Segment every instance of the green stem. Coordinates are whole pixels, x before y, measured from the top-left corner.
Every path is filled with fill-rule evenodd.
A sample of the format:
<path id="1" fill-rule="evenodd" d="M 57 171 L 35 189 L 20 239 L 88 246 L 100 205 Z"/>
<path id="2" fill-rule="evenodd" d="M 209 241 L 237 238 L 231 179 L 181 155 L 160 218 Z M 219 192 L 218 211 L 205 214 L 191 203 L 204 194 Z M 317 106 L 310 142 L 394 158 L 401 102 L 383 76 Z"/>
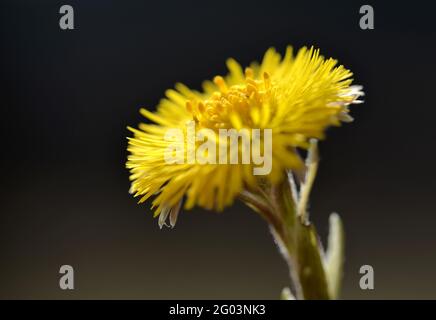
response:
<path id="1" fill-rule="evenodd" d="M 322 249 L 314 226 L 308 222 L 302 216 L 297 214 L 297 205 L 292 194 L 291 186 L 288 179 L 284 179 L 282 183 L 265 190 L 264 194 L 247 191 L 241 193 L 240 198 L 247 204 L 256 211 L 269 223 L 272 233 L 277 244 L 288 265 L 294 295 L 298 299 L 330 299 L 324 266 Z"/>
<path id="2" fill-rule="evenodd" d="M 323 262 L 323 257 L 322 248 L 318 240 L 318 236 L 313 225 L 303 220 L 297 213 L 296 205 L 293 200 L 289 181 L 286 179 L 282 184 L 272 189 L 272 198 L 276 208 L 278 215 L 281 219 L 280 230 L 276 230 L 273 233 L 277 243 L 282 246 L 280 250 L 284 255 L 289 267 L 292 281 L 293 281 L 295 293 L 297 299 L 329 299 L 328 287 Z"/>
<path id="3" fill-rule="evenodd" d="M 339 217 L 335 214 L 331 220 L 334 226 L 333 232 L 329 246 L 329 253 L 326 258 L 315 229 L 308 219 L 307 206 L 311 189 L 317 173 L 318 163 L 317 141 L 311 139 L 304 169 L 296 173 L 289 172 L 279 185 L 271 185 L 265 182 L 252 190 L 244 190 L 239 197 L 248 205 L 260 214 L 269 224 L 276 242 L 288 265 L 294 294 L 297 299 L 337 299 L 339 289 L 343 258 L 343 232 Z M 294 178 L 294 173 L 299 179 L 299 188 L 298 192 Z"/>

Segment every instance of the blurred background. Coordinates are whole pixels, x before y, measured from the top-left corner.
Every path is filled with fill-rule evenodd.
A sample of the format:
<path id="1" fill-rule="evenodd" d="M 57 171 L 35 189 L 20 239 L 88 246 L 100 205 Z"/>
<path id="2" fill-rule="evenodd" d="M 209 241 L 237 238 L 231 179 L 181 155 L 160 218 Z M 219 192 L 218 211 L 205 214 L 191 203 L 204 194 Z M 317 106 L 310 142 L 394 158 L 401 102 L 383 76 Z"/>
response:
<path id="1" fill-rule="evenodd" d="M 335 210 L 342 216 L 346 230 L 346 258 L 343 299 L 435 299 L 436 295 L 435 135 L 436 29 L 432 5 L 415 1 L 407 5 L 343 1 L 120 1 L 6 1 L 0 4 L 1 149 L 0 220 L 0 298 L 7 299 L 90 299 L 185 299 L 275 299 L 289 282 L 286 264 L 276 249 L 266 224 L 255 214 L 239 203 L 220 214 L 197 209 L 180 215 L 176 228 L 160 230 L 147 205 L 138 205 L 129 194 L 128 172 L 125 168 L 127 125 L 136 125 L 143 120 L 137 111 L 144 106 L 153 110 L 165 91 L 179 81 L 199 90 L 201 81 L 226 72 L 225 59 L 232 56 L 244 65 L 261 58 L 268 47 L 273 46 L 283 52 L 289 43 L 296 48 L 309 44 L 319 47 L 323 55 L 336 58 L 355 73 L 355 83 L 365 85 L 365 104 L 352 107 L 355 122 L 329 131 L 327 140 L 321 143 L 321 166 L 311 199 L 310 215 L 325 242 L 328 228 L 328 215 Z M 60 265 L 73 265 L 75 272 L 75 291 L 61 291 L 58 286 Z M 365 264 L 373 266 L 375 273 L 375 291 L 362 291 L 359 287 L 359 267 Z M 59 9 L 65 3 L 75 9 L 75 29 L 64 31 L 59 28 Z M 375 30 L 360 30 L 359 7 L 371 3 L 375 13 Z"/>

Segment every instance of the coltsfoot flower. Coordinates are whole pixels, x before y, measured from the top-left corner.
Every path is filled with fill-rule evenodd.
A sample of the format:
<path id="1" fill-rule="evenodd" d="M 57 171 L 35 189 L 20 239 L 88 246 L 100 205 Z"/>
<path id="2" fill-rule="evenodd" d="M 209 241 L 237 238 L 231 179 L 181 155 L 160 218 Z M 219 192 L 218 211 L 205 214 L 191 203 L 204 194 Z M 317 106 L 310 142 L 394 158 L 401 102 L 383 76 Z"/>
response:
<path id="1" fill-rule="evenodd" d="M 140 113 L 154 123 L 140 123 L 137 129 L 129 127 L 134 137 L 129 139 L 127 168 L 131 171 L 131 192 L 141 203 L 153 196 L 152 206 L 155 210 L 155 216 L 160 215 L 159 224 L 161 227 L 169 216 L 172 227 L 175 223 L 185 196 L 184 209 L 190 209 L 196 205 L 208 209 L 220 210 L 229 205 L 246 189 L 254 189 L 264 184 L 273 186 L 285 179 L 287 170 L 298 170 L 305 165 L 298 154 L 298 149 L 308 149 L 310 139 L 323 139 L 327 128 L 352 120 L 348 108 L 349 104 L 360 103 L 358 99 L 363 93 L 360 86 L 352 86 L 352 73 L 332 58 L 326 59 L 319 54 L 319 50 L 303 48 L 294 56 L 292 48 L 288 47 L 283 58 L 273 47 L 267 50 L 261 63 L 254 62 L 244 70 L 234 59 L 227 59 L 228 75 L 214 77 L 212 81 L 204 81 L 202 91 L 193 90 L 178 82 L 174 89 L 167 90 L 155 113 L 141 108 Z M 231 164 L 188 162 L 168 164 L 163 156 L 172 142 L 163 138 L 169 129 L 178 128 L 186 132 L 186 124 L 194 120 L 197 129 L 207 128 L 213 130 L 216 140 L 220 140 L 219 129 L 272 129 L 272 170 L 266 176 L 254 176 L 252 169 L 257 165 L 252 162 Z M 188 158 L 188 151 L 184 148 L 183 157 Z"/>

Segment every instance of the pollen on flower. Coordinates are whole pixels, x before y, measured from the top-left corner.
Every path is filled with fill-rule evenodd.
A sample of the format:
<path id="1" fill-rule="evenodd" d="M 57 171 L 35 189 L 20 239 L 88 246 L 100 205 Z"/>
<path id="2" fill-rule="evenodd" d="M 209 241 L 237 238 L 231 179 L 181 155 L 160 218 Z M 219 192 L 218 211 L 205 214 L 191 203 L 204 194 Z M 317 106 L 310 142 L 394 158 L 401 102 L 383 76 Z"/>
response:
<path id="1" fill-rule="evenodd" d="M 130 154 L 126 165 L 131 173 L 131 192 L 143 202 L 154 195 L 152 206 L 156 208 L 155 215 L 164 213 L 160 220 L 160 225 L 164 225 L 166 216 L 173 216 L 171 226 L 175 221 L 182 199 L 186 210 L 196 205 L 209 209 L 221 210 L 232 203 L 237 196 L 247 187 L 252 187 L 259 183 L 259 178 L 252 175 L 253 164 L 202 164 L 183 161 L 179 164 L 167 164 L 164 159 L 164 153 L 169 144 L 164 138 L 169 129 L 178 128 L 186 131 L 186 122 L 195 121 L 196 130 L 211 129 L 219 140 L 218 130 L 223 129 L 272 129 L 272 171 L 266 176 L 261 178 L 262 183 L 277 184 L 286 175 L 286 171 L 296 169 L 304 165 L 296 150 L 309 148 L 309 139 L 324 139 L 326 128 L 353 120 L 349 114 L 349 105 L 362 102 L 357 98 L 363 95 L 361 86 L 352 86 L 351 72 L 331 58 L 327 59 L 320 55 L 319 50 L 302 48 L 293 56 L 292 47 L 288 47 L 283 57 L 273 48 L 268 50 L 260 64 L 254 63 L 244 70 L 233 58 L 227 61 L 229 72 L 226 76 L 215 76 L 212 81 L 205 81 L 201 92 L 189 89 L 179 82 L 174 89 L 167 90 L 166 96 L 159 104 L 155 113 L 142 108 L 141 113 L 154 123 L 150 124 L 140 124 L 138 129 L 129 128 L 133 133 L 133 138 L 129 138 L 128 150 Z M 184 157 L 189 157 L 188 152 L 184 152 Z"/>
<path id="2" fill-rule="evenodd" d="M 205 128 L 217 129 L 224 128 L 234 128 L 239 129 L 243 127 L 253 128 L 260 125 L 260 111 L 274 93 L 274 87 L 271 82 L 270 75 L 266 72 L 263 73 L 263 77 L 259 79 L 254 79 L 254 71 L 250 68 L 246 68 L 244 82 L 228 86 L 225 79 L 221 76 L 217 76 L 213 79 L 213 83 L 217 86 L 218 90 L 205 99 L 194 98 L 190 99 L 186 102 L 186 107 L 200 127 Z"/>

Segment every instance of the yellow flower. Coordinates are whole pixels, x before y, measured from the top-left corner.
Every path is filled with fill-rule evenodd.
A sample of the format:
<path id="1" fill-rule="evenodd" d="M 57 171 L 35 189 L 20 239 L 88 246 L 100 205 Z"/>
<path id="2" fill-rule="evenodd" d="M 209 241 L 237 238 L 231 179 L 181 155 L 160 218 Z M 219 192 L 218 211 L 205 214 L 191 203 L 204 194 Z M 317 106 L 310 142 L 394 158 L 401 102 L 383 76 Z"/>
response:
<path id="1" fill-rule="evenodd" d="M 141 108 L 140 113 L 154 123 L 150 124 L 141 123 L 138 129 L 128 127 L 135 137 L 129 139 L 127 168 L 131 171 L 131 192 L 143 202 L 152 196 L 156 216 L 161 215 L 159 221 L 161 227 L 170 216 L 170 224 L 174 226 L 183 198 L 186 197 L 184 208 L 189 209 L 196 205 L 209 209 L 221 210 L 232 203 L 241 191 L 266 183 L 275 185 L 285 176 L 286 170 L 298 169 L 303 165 L 296 148 L 308 149 L 310 138 L 323 139 L 325 130 L 328 126 L 338 126 L 341 121 L 351 121 L 348 111 L 348 104 L 361 102 L 357 98 L 363 94 L 360 86 L 352 86 L 351 72 L 342 66 L 336 66 L 337 60 L 322 57 L 318 50 L 303 48 L 294 56 L 289 46 L 283 59 L 273 47 L 268 50 L 260 64 L 255 62 L 244 70 L 233 58 L 226 61 L 230 73 L 223 77 L 217 76 L 211 81 L 204 81 L 202 93 L 191 89 L 178 82 L 174 89 L 166 90 L 166 96 L 158 105 L 156 114 Z M 168 163 L 163 156 L 173 142 L 164 138 L 169 129 L 179 128 L 187 133 L 186 125 L 188 121 L 194 121 L 197 130 L 205 128 L 213 130 L 216 141 L 220 142 L 219 129 L 272 129 L 272 170 L 267 176 L 254 176 L 252 169 L 257 166 L 252 163 L 223 164 L 182 161 L 182 163 Z M 183 160 L 188 157 L 188 151 L 183 148 Z M 181 147 L 190 143 L 187 138 Z"/>

